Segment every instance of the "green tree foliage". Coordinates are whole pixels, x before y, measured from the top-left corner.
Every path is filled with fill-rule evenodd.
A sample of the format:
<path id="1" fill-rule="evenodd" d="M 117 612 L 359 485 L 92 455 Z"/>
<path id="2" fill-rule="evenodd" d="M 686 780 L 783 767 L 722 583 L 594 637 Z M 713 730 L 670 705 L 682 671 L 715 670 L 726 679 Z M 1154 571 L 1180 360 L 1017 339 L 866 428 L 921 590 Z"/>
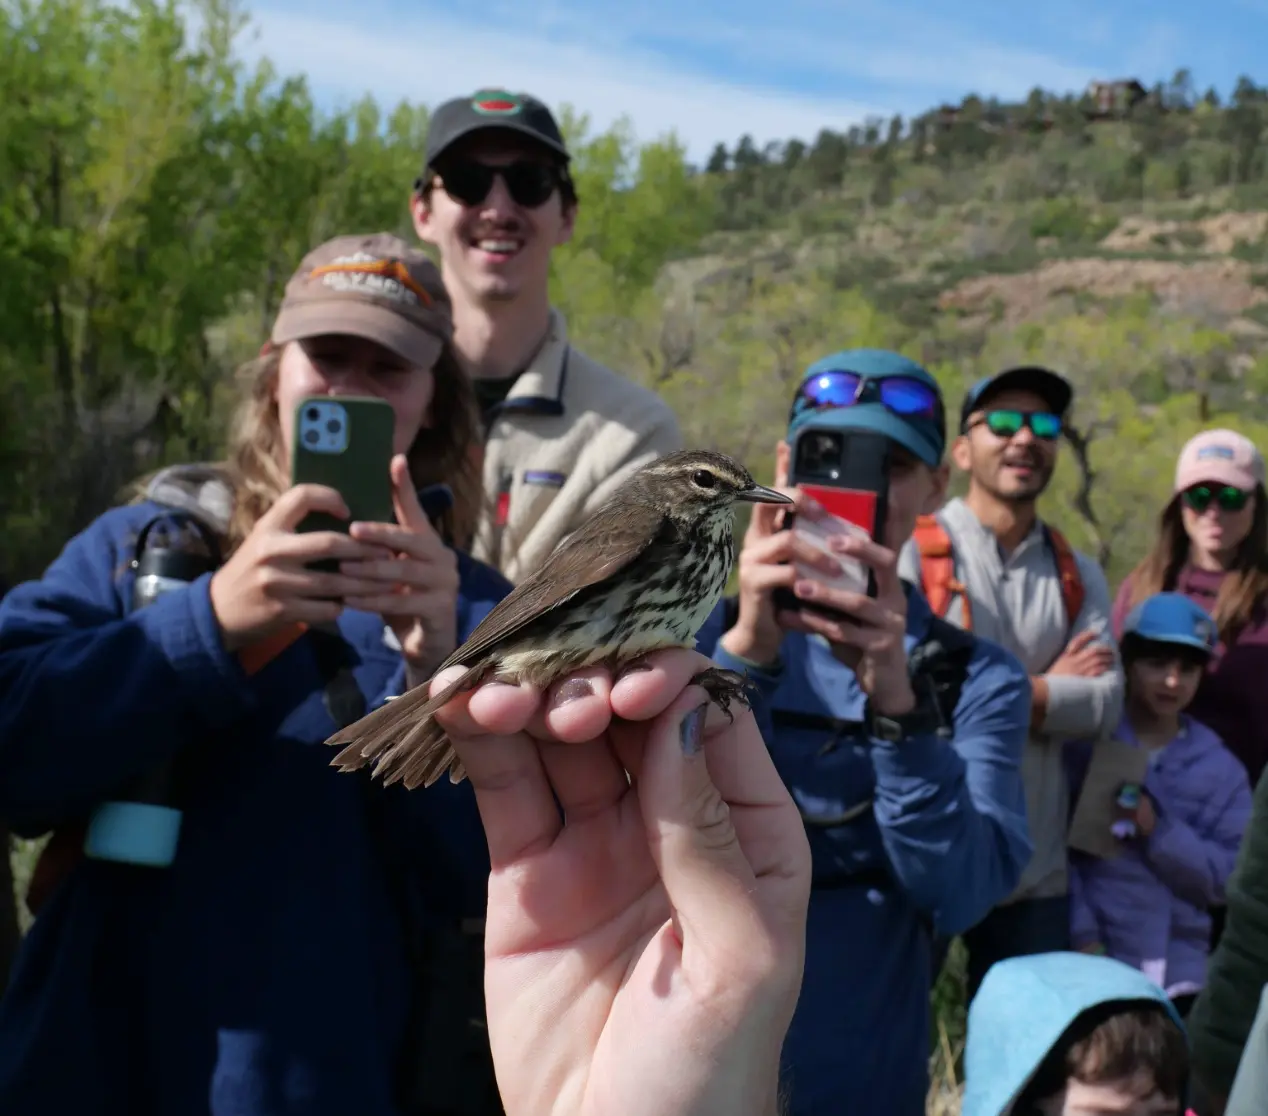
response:
<path id="1" fill-rule="evenodd" d="M 109 504 L 126 481 L 166 460 L 219 453 L 232 368 L 262 343 L 286 281 L 305 251 L 333 235 L 386 229 L 413 238 L 406 200 L 419 167 L 429 110 L 403 103 L 388 111 L 368 98 L 337 115 L 319 113 L 303 78 L 278 75 L 267 62 L 248 69 L 235 50 L 248 18 L 233 0 L 199 0 L 196 36 L 174 0 L 10 0 L 0 12 L 0 256 L 0 458 L 7 472 L 0 507 L 6 535 L 0 574 L 11 579 L 36 573 L 71 533 Z M 626 124 L 592 135 L 585 119 L 565 110 L 562 115 L 575 150 L 581 213 L 572 242 L 558 254 L 555 285 L 559 302 L 582 321 L 608 318 L 647 293 L 665 261 L 691 247 L 712 223 L 711 184 L 691 171 L 672 136 L 639 147 Z"/>

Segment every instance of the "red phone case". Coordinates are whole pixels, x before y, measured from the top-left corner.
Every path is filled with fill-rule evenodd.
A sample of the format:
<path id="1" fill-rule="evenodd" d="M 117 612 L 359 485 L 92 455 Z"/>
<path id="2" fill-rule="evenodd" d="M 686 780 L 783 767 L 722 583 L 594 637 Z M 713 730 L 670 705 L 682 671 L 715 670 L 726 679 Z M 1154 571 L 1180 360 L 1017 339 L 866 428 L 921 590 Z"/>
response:
<path id="1" fill-rule="evenodd" d="M 852 490 L 818 485 L 802 484 L 800 488 L 832 515 L 862 528 L 874 539 L 876 532 L 877 493 L 864 490 Z"/>

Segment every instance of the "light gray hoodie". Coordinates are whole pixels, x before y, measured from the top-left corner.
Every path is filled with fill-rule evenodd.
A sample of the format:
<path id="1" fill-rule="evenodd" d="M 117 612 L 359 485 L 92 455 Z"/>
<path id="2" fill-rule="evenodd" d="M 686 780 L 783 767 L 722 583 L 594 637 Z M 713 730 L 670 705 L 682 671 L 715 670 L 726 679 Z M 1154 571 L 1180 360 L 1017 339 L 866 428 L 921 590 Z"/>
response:
<path id="1" fill-rule="evenodd" d="M 1095 738 L 1113 730 L 1120 717 L 1123 695 L 1123 675 L 1110 627 L 1111 598 L 1103 571 L 1091 557 L 1075 552 L 1086 600 L 1072 628 L 1067 621 L 1056 561 L 1039 522 L 1008 559 L 1003 556 L 995 535 L 982 524 L 961 498 L 950 500 L 937 514 L 952 541 L 956 578 L 964 584 L 971 602 L 973 632 L 1014 652 L 1032 676 L 1045 673 L 1074 635 L 1090 629 L 1115 649 L 1115 668 L 1099 677 L 1048 676 L 1048 707 L 1042 724 L 1026 743 L 1022 767 L 1028 823 L 1035 851 L 1014 893 L 1007 901 L 1063 895 L 1067 889 L 1068 787 L 1062 759 L 1062 745 L 1066 739 Z M 899 570 L 902 577 L 920 585 L 919 552 L 913 539 L 900 553 Z M 962 602 L 955 596 L 945 619 L 963 627 Z"/>

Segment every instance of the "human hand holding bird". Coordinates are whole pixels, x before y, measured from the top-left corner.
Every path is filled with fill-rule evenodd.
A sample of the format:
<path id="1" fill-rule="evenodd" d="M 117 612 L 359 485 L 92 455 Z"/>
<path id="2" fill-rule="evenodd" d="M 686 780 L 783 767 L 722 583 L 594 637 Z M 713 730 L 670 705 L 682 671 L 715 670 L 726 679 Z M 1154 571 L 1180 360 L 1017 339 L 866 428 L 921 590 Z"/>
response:
<path id="1" fill-rule="evenodd" d="M 780 1052 L 801 988 L 810 882 L 810 853 L 803 823 L 748 709 L 729 720 L 693 681 L 710 663 L 694 650 L 650 654 L 622 676 L 599 666 L 577 671 L 547 688 L 486 684 L 449 702 L 436 715 L 467 770 L 487 837 L 491 867 L 485 935 L 487 1019 L 499 1088 L 507 1112 L 583 1116 L 727 1113 L 731 1116 L 770 1116 L 775 1112 Z M 438 695 L 463 671 L 459 666 L 437 674 L 430 687 Z"/>
<path id="2" fill-rule="evenodd" d="M 408 789 L 432 784 L 446 770 L 455 783 L 464 777 L 464 768 L 434 714 L 459 693 L 491 680 L 543 689 L 572 671 L 599 664 L 616 671 L 653 650 L 693 647 L 695 635 L 721 597 L 735 559 L 732 512 L 736 502 L 790 504 L 789 496 L 757 484 L 743 467 L 724 455 L 687 449 L 658 458 L 632 475 L 607 503 L 489 613 L 470 636 L 437 670 L 461 665 L 465 670 L 434 695 L 419 685 L 330 737 L 328 743 L 345 745 L 332 762 L 347 772 L 371 764 L 386 783 L 402 781 Z M 711 666 L 695 679 L 724 710 L 745 694 L 743 678 Z"/>

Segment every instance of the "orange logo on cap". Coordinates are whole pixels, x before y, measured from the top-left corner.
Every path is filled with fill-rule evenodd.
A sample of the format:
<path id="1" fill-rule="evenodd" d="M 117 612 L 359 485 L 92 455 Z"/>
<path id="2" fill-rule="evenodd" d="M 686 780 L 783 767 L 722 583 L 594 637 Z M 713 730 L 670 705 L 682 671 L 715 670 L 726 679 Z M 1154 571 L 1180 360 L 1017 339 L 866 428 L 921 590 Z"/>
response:
<path id="1" fill-rule="evenodd" d="M 426 306 L 433 306 L 433 299 L 417 282 L 402 263 L 396 259 L 384 260 L 358 261 L 334 263 L 314 268 L 310 274 L 315 278 L 323 275 L 337 273 L 353 273 L 379 275 L 395 279 L 414 294 Z"/>

